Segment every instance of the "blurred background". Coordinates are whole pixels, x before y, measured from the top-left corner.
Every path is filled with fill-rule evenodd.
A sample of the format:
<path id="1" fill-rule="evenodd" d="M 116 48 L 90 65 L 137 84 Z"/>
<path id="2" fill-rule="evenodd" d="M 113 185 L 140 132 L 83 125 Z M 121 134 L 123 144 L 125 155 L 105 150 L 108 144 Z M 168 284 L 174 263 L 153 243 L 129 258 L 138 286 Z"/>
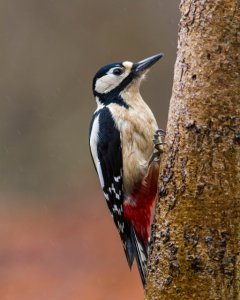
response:
<path id="1" fill-rule="evenodd" d="M 130 273 L 117 232 L 113 224 L 104 199 L 90 158 L 88 146 L 88 128 L 92 113 L 97 108 L 91 90 L 93 76 L 101 66 L 110 62 L 128 60 L 137 61 L 160 52 L 166 53 L 164 58 L 153 67 L 142 87 L 143 97 L 152 109 L 161 128 L 166 126 L 168 106 L 171 92 L 177 40 L 178 8 L 178 1 L 158 0 L 123 0 L 119 1 L 59 0 L 0 0 L 0 186 L 0 300 L 28 300 L 33 299 L 70 300 L 81 299 L 94 300 L 143 299 L 143 292 L 136 266 Z"/>

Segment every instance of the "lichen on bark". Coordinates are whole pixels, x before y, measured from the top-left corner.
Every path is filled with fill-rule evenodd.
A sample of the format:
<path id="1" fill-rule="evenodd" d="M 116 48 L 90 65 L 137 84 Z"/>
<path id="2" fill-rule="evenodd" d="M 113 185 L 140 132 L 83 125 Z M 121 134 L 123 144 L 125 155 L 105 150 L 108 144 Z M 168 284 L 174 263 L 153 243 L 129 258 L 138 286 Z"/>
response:
<path id="1" fill-rule="evenodd" d="M 148 269 L 149 273 L 144 298 L 148 300 L 168 299 L 240 299 L 240 108 L 240 17 L 239 2 L 232 0 L 185 0 L 180 3 L 181 17 L 179 27 L 178 51 L 175 67 L 173 90 L 170 106 L 166 138 L 167 148 L 161 162 L 159 185 L 159 200 L 156 205 L 155 217 L 152 229 L 152 237 Z"/>

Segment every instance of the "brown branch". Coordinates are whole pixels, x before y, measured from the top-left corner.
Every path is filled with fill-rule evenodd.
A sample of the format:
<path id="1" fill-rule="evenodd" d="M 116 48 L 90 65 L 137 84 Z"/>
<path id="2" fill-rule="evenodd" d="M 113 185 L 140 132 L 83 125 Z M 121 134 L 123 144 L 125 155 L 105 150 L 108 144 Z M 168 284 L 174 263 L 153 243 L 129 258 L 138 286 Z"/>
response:
<path id="1" fill-rule="evenodd" d="M 181 15 L 177 58 L 174 77 L 173 93 L 171 98 L 166 140 L 168 149 L 162 160 L 159 187 L 159 200 L 156 206 L 155 218 L 152 233 L 152 243 L 150 254 L 148 282 L 146 288 L 146 300 L 162 299 L 240 299 L 240 159 L 240 68 L 239 63 L 240 49 L 239 38 L 240 9 L 236 0 L 184 0 L 180 4 Z"/>

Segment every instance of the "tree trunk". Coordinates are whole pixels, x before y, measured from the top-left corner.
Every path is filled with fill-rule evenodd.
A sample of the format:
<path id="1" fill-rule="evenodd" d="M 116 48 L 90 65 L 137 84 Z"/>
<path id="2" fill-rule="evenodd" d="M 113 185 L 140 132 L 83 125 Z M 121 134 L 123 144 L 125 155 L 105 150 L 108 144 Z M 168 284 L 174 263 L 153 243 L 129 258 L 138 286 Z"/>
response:
<path id="1" fill-rule="evenodd" d="M 240 13 L 238 0 L 182 0 L 180 6 L 181 14 L 177 58 L 174 77 L 173 94 L 171 98 L 166 140 L 167 148 L 161 162 L 159 188 L 159 200 L 156 206 L 155 217 L 152 229 L 152 243 L 150 249 L 149 272 L 145 295 L 146 300 L 167 299 L 240 299 L 240 119 L 240 68 L 239 64 L 240 50 L 239 38 Z"/>

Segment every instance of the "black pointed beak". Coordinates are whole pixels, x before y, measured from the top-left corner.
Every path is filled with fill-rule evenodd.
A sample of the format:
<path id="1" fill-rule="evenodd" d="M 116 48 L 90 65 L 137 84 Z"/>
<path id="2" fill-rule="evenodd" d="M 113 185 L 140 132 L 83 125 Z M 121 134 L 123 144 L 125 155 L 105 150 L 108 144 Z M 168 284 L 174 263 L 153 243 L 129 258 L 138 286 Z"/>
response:
<path id="1" fill-rule="evenodd" d="M 147 70 L 148 69 L 153 65 L 161 58 L 163 57 L 163 53 L 158 53 L 160 54 L 157 54 L 153 56 L 152 56 L 140 61 L 139 62 L 134 64 L 134 69 L 135 73 L 136 73 Z"/>

